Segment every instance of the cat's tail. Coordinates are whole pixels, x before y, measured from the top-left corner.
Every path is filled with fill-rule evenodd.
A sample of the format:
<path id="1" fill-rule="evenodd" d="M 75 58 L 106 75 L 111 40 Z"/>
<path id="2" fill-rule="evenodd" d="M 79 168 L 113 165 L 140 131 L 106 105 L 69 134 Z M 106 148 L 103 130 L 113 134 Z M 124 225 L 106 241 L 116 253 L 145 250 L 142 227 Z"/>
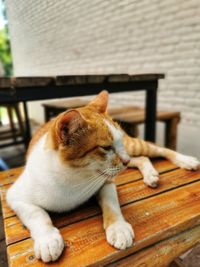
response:
<path id="1" fill-rule="evenodd" d="M 196 170 L 200 168 L 200 162 L 195 158 L 190 156 L 186 156 L 170 149 L 161 147 L 157 145 L 150 142 L 149 142 L 135 138 L 133 138 L 125 134 L 123 139 L 124 145 L 129 156 L 134 157 L 138 156 L 153 157 L 162 157 L 166 158 L 178 166 L 183 168 Z"/>

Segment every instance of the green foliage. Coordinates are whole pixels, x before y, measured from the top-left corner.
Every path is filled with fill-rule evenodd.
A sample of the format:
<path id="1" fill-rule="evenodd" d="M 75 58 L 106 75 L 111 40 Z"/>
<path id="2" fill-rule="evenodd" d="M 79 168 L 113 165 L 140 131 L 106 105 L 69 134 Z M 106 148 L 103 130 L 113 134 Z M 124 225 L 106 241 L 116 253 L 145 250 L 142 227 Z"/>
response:
<path id="1" fill-rule="evenodd" d="M 12 59 L 11 55 L 10 44 L 7 33 L 6 28 L 2 28 L 4 29 L 0 30 L 0 60 L 3 65 L 6 77 L 12 75 Z"/>
<path id="2" fill-rule="evenodd" d="M 11 54 L 10 43 L 8 35 L 8 29 L 6 15 L 5 6 L 5 2 L 4 0 L 0 0 L 0 15 L 3 19 L 4 18 L 5 23 L 4 27 L 0 30 L 0 62 L 3 66 L 4 68 L 5 76 L 11 76 L 12 74 L 12 59 Z"/>

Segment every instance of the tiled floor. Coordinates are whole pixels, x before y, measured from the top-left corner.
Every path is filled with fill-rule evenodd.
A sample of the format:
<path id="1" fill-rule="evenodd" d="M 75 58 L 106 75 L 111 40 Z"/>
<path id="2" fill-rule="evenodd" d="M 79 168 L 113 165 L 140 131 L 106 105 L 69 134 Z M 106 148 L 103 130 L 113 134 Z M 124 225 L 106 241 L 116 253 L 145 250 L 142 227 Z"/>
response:
<path id="1" fill-rule="evenodd" d="M 25 159 L 25 155 L 23 146 L 19 146 L 14 148 L 9 148 L 2 150 L 1 151 L 1 156 L 3 156 L 10 168 L 11 168 L 24 165 Z M 179 258 L 177 265 L 172 265 L 173 267 L 177 266 L 188 267 L 200 267 L 200 242 L 196 247 L 183 255 Z M 5 248 L 5 244 L 2 221 L 1 218 L 1 210 L 0 213 L 0 267 L 7 267 L 6 253 Z"/>

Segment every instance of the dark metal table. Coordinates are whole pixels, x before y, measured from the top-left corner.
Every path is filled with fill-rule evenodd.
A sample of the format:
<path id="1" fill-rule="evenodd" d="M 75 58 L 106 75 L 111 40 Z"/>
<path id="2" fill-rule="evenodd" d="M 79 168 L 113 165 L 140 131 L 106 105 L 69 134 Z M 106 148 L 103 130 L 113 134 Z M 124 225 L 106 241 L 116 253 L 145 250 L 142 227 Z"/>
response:
<path id="1" fill-rule="evenodd" d="M 23 102 L 25 117 L 25 141 L 28 145 L 31 136 L 28 113 L 26 102 L 35 100 L 59 98 L 78 96 L 90 95 L 99 93 L 101 90 L 105 89 L 110 92 L 119 92 L 145 90 L 146 92 L 146 104 L 145 139 L 151 141 L 155 141 L 156 133 L 156 129 L 155 125 L 156 119 L 156 110 L 157 96 L 158 80 L 164 78 L 164 74 L 157 74 L 145 74 L 129 75 L 125 74 L 103 75 L 91 75 L 44 77 L 22 77 L 0 78 L 0 104 L 4 103 Z"/>

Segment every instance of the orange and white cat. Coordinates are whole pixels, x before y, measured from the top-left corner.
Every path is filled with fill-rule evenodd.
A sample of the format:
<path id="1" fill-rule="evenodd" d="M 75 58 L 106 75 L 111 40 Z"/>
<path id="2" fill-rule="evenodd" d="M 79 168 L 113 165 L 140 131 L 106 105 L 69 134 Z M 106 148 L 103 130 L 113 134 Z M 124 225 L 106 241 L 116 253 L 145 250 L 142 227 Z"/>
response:
<path id="1" fill-rule="evenodd" d="M 188 169 L 196 169 L 200 166 L 197 159 L 177 153 L 168 149 L 159 147 L 155 145 L 138 139 L 132 138 L 125 134 L 118 124 L 114 122 L 106 112 L 108 100 L 108 93 L 104 90 L 91 102 L 85 107 L 69 110 L 61 114 L 53 120 L 43 126 L 34 136 L 29 147 L 27 161 L 24 171 L 12 187 L 8 190 L 7 197 L 7 201 L 26 227 L 30 230 L 31 236 L 34 240 L 34 249 L 37 259 L 41 258 L 44 262 L 55 261 L 61 254 L 64 248 L 64 241 L 58 229 L 53 226 L 50 218 L 46 210 L 56 212 L 69 211 L 88 200 L 92 195 L 96 194 L 103 213 L 104 226 L 108 243 L 119 249 L 126 249 L 132 245 L 134 237 L 134 233 L 130 224 L 126 222 L 120 210 L 114 178 L 117 174 L 128 166 L 134 167 L 138 167 L 144 178 L 144 182 L 149 186 L 153 187 L 157 186 L 159 176 L 148 158 L 160 156 L 165 157 L 181 167 Z"/>

